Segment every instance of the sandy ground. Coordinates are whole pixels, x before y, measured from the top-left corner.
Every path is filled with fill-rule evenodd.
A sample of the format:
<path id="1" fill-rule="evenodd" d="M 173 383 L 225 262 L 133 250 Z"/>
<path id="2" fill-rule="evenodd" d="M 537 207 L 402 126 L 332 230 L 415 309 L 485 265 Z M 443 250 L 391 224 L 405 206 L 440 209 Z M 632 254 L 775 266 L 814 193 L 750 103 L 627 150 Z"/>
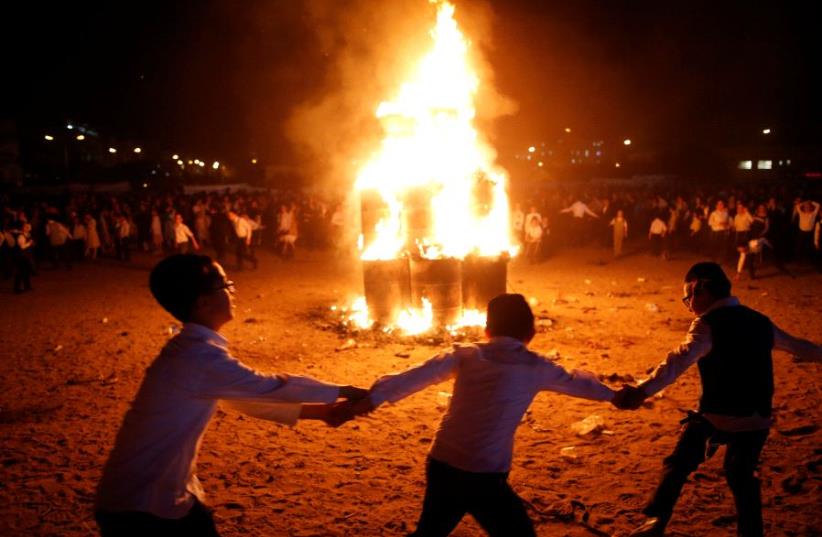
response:
<path id="1" fill-rule="evenodd" d="M 68 273 L 44 270 L 34 281 L 35 292 L 14 297 L 5 282 L 0 297 L 0 535 L 93 535 L 92 494 L 120 421 L 148 365 L 168 337 L 173 320 L 155 305 L 146 287 L 148 269 L 155 259 L 140 256 L 127 268 L 111 262 L 80 266 Z M 451 385 L 444 383 L 336 430 L 317 423 L 302 423 L 292 429 L 221 410 L 209 426 L 200 454 L 199 472 L 223 535 L 401 535 L 415 526 L 424 486 L 424 461 Z M 641 506 L 656 482 L 662 459 L 673 447 L 684 410 L 694 406 L 699 391 L 694 369 L 646 408 L 631 414 L 600 404 L 547 393 L 538 396 L 518 432 L 511 484 L 531 505 L 539 536 L 624 535 L 639 519 Z M 681 278 L 693 258 L 662 262 L 640 254 L 607 264 L 599 252 L 575 249 L 535 266 L 514 262 L 509 273 L 509 288 L 539 300 L 537 312 L 545 311 L 555 322 L 535 338 L 534 349 L 557 353 L 562 365 L 641 378 L 684 335 L 690 316 L 679 301 Z M 237 357 L 260 369 L 308 374 L 331 381 L 369 385 L 382 373 L 400 370 L 435 353 L 430 346 L 364 344 L 338 353 L 342 336 L 318 329 L 307 313 L 345 298 L 360 286 L 354 266 L 312 253 L 287 264 L 266 256 L 257 272 L 229 273 L 238 283 L 238 318 L 224 330 Z M 762 470 L 767 535 L 822 536 L 822 433 L 819 429 L 822 400 L 822 365 L 794 363 L 785 353 L 775 353 L 777 424 L 765 447 Z M 762 279 L 735 285 L 740 298 L 795 334 L 822 341 L 822 277 L 811 273 L 794 279 L 764 271 Z M 715 456 L 690 480 L 669 528 L 671 536 L 734 535 L 733 502 L 721 471 L 721 456 Z M 575 435 L 570 425 L 594 413 L 602 418 L 609 433 L 586 439 Z M 453 535 L 483 535 L 477 525 L 467 517 Z M 572 458 L 561 455 L 561 449 L 574 446 Z"/>

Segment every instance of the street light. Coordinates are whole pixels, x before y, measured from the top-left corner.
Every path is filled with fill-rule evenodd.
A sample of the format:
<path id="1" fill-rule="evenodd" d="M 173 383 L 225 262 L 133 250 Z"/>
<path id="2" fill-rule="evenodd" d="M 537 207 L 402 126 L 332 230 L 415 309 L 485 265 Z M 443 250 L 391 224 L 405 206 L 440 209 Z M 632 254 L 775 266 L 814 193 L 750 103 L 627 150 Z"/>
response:
<path id="1" fill-rule="evenodd" d="M 76 136 L 76 140 L 79 141 L 81 141 L 85 140 L 85 136 L 82 134 L 80 134 Z"/>
<path id="2" fill-rule="evenodd" d="M 48 141 L 53 141 L 54 139 L 54 137 L 50 135 L 46 134 L 44 137 L 45 140 Z"/>
<path id="3" fill-rule="evenodd" d="M 221 164 L 217 161 L 214 161 L 212 165 L 212 168 L 215 170 L 219 169 L 220 165 Z"/>
<path id="4" fill-rule="evenodd" d="M 251 161 L 252 164 L 257 164 L 257 160 L 256 158 L 252 158 Z"/>
<path id="5" fill-rule="evenodd" d="M 172 155 L 172 160 L 177 160 L 179 159 L 179 155 L 175 153 L 175 154 Z"/>
<path id="6" fill-rule="evenodd" d="M 623 142 L 624 145 L 626 146 L 630 146 L 632 143 L 631 139 L 625 139 Z"/>
<path id="7" fill-rule="evenodd" d="M 110 147 L 109 146 L 108 151 L 109 153 L 113 154 L 117 153 L 117 152 L 116 148 Z"/>
<path id="8" fill-rule="evenodd" d="M 615 165 L 616 168 L 618 168 L 622 165 L 618 162 L 616 162 Z"/>
<path id="9" fill-rule="evenodd" d="M 75 127 L 70 123 L 66 125 L 66 128 L 69 130 L 71 130 Z"/>
<path id="10" fill-rule="evenodd" d="M 766 135 L 770 134 L 771 133 L 771 129 L 769 128 L 764 128 L 762 131 L 763 134 Z"/>
<path id="11" fill-rule="evenodd" d="M 139 147 L 135 147 L 133 151 L 136 154 L 140 154 L 142 151 L 143 150 Z"/>
<path id="12" fill-rule="evenodd" d="M 534 153 L 536 149 L 534 146 L 530 146 L 528 149 L 529 154 L 530 153 Z"/>
<path id="13" fill-rule="evenodd" d="M 571 128 L 569 127 L 567 127 L 563 130 L 567 133 L 571 133 Z"/>

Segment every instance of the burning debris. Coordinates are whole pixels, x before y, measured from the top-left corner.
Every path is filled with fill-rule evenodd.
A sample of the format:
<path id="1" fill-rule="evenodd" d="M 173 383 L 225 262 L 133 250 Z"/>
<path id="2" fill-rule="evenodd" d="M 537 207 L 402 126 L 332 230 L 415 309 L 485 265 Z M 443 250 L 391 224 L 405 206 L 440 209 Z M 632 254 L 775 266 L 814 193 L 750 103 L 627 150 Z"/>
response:
<path id="1" fill-rule="evenodd" d="M 375 111 L 385 133 L 380 146 L 359 172 L 356 183 L 361 202 L 361 257 L 363 264 L 364 295 L 350 306 L 350 320 L 361 328 L 378 326 L 416 336 L 437 328 L 452 332 L 467 326 L 484 326 L 484 307 L 493 296 L 506 291 L 507 262 L 518 250 L 511 236 L 506 172 L 494 163 L 495 152 L 474 127 L 475 109 L 474 101 L 480 82 L 471 63 L 470 46 L 454 20 L 454 6 L 444 1 L 438 5 L 437 24 L 431 32 L 432 45 L 392 100 L 382 102 Z"/>

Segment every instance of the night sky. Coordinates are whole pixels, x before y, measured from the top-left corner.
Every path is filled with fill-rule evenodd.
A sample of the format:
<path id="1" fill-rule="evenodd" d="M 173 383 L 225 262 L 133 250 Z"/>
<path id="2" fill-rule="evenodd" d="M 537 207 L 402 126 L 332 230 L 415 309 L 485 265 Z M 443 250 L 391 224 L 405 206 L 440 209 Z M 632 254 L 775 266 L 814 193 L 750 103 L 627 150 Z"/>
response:
<path id="1" fill-rule="evenodd" d="M 134 136 L 177 151 L 200 151 L 205 158 L 244 159 L 254 153 L 271 162 L 298 163 L 305 155 L 296 150 L 284 127 L 297 106 L 317 101 L 347 82 L 333 74 L 341 57 L 369 60 L 369 53 L 356 51 L 364 42 L 379 48 L 393 34 L 383 27 L 404 10 L 430 9 L 423 0 L 397 2 L 295 1 L 245 2 L 214 0 L 182 2 L 24 2 L 4 23 L 5 86 L 13 94 L 3 115 L 12 115 L 22 127 L 71 119 L 119 137 Z M 536 141 L 553 138 L 568 125 L 582 138 L 631 139 L 657 148 L 675 144 L 733 145 L 756 142 L 763 127 L 774 128 L 773 140 L 786 143 L 818 142 L 822 139 L 819 72 L 818 18 L 810 2 L 621 2 L 493 0 L 489 3 L 457 2 L 457 18 L 477 12 L 489 15 L 486 36 L 474 36 L 494 72 L 498 92 L 516 101 L 519 111 L 495 122 L 494 143 L 504 155 Z M 373 11 L 342 32 L 335 24 L 352 24 L 348 14 Z M 378 12 L 390 5 L 396 11 L 383 19 Z M 369 41 L 358 41 L 359 34 L 377 36 Z"/>

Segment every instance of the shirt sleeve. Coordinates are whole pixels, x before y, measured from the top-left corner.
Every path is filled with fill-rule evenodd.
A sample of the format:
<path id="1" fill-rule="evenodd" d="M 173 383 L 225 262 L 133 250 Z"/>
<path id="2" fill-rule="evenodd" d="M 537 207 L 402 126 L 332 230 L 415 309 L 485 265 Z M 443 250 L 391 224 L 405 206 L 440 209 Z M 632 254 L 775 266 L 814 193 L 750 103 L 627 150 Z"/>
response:
<path id="1" fill-rule="evenodd" d="M 774 324 L 773 326 L 774 338 L 774 347 L 779 350 L 782 350 L 790 353 L 797 357 L 802 361 L 813 361 L 822 363 L 822 347 L 811 342 L 794 336 L 782 330 Z"/>
<path id="2" fill-rule="evenodd" d="M 600 401 L 610 401 L 615 393 L 612 389 L 600 382 L 594 374 L 587 371 L 579 370 L 568 372 L 564 368 L 545 357 L 539 357 L 542 361 L 538 367 L 537 378 L 538 389 L 552 391 L 576 397 Z"/>
<path id="3" fill-rule="evenodd" d="M 371 388 L 370 397 L 372 404 L 376 407 L 387 401 L 394 403 L 410 395 L 427 387 L 444 381 L 454 376 L 458 363 L 457 357 L 454 351 L 437 355 L 425 362 L 400 373 L 386 375 L 377 380 Z"/>
<path id="4" fill-rule="evenodd" d="M 298 422 L 303 404 L 297 403 L 291 403 L 253 402 L 232 400 L 224 402 L 228 408 L 232 408 L 245 414 L 257 418 L 293 426 Z"/>
<path id="5" fill-rule="evenodd" d="M 668 354 L 665 360 L 655 369 L 650 378 L 641 385 L 648 396 L 659 392 L 672 383 L 690 367 L 701 358 L 709 353 L 712 347 L 712 338 L 709 325 L 699 317 L 693 321 L 683 342 L 675 349 Z"/>
<path id="6" fill-rule="evenodd" d="M 309 377 L 290 375 L 275 375 L 259 373 L 226 353 L 209 356 L 201 368 L 201 373 L 193 388 L 198 395 L 205 398 L 231 400 L 250 402 L 311 402 L 330 403 L 336 401 L 339 395 L 339 386 L 319 381 Z"/>

